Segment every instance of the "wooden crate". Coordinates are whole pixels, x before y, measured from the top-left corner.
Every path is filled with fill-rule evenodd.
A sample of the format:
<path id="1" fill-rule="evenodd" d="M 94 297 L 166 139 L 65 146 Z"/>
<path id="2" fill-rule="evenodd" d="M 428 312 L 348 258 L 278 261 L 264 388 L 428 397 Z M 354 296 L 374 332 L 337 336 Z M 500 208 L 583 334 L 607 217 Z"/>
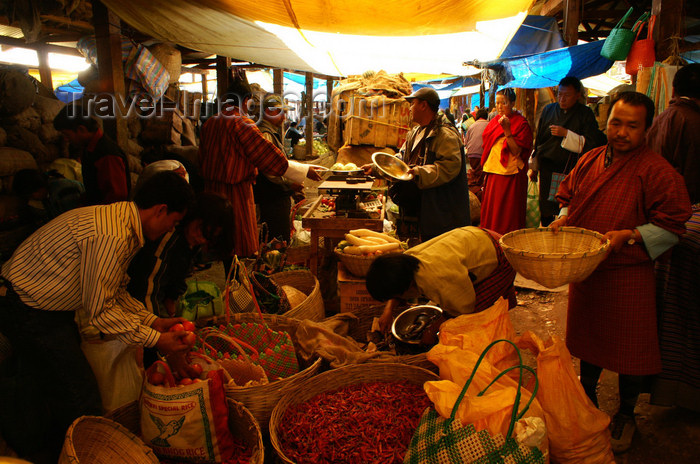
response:
<path id="1" fill-rule="evenodd" d="M 350 99 L 350 104 L 344 116 L 345 121 L 344 142 L 349 145 L 369 145 L 377 147 L 389 147 L 400 148 L 404 142 L 408 131 L 411 126 L 410 104 L 404 99 L 391 99 L 384 96 L 374 96 L 370 97 L 354 95 Z"/>
<path id="2" fill-rule="evenodd" d="M 357 277 L 348 272 L 342 263 L 338 263 L 338 269 L 337 276 L 338 288 L 340 296 L 340 312 L 354 312 L 360 309 L 370 306 L 381 305 L 382 303 L 372 298 L 367 291 L 365 284 L 365 279 L 361 277 Z"/>

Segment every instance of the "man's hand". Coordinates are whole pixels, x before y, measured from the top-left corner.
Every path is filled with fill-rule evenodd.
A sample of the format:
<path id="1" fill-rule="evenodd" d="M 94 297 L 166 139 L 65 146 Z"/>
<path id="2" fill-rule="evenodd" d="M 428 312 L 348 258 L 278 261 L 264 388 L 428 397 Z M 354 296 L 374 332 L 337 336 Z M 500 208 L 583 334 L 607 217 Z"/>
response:
<path id="1" fill-rule="evenodd" d="M 322 179 L 320 175 L 316 170 L 314 167 L 309 167 L 306 177 L 314 181 L 321 181 Z"/>
<path id="2" fill-rule="evenodd" d="M 172 318 L 158 318 L 152 323 L 151 327 L 159 332 L 166 332 L 174 325 L 178 323 L 182 323 L 186 321 L 186 319 L 182 317 L 176 317 Z"/>
<path id="3" fill-rule="evenodd" d="M 170 316 L 174 316 L 176 312 L 176 301 L 169 298 L 165 298 L 164 303 L 167 312 Z"/>
<path id="4" fill-rule="evenodd" d="M 188 378 L 199 378 L 199 372 L 193 368 L 188 361 L 186 352 L 182 352 L 180 353 L 172 354 L 167 357 L 168 364 L 172 371 L 176 374 L 181 378 L 187 377 Z"/>
<path id="5" fill-rule="evenodd" d="M 565 137 L 569 130 L 561 126 L 556 125 L 552 125 L 550 126 L 551 134 L 555 136 Z"/>
<path id="6" fill-rule="evenodd" d="M 504 131 L 505 135 L 507 136 L 511 135 L 510 130 L 511 124 L 509 118 L 504 115 L 499 118 L 499 123 Z"/>
<path id="7" fill-rule="evenodd" d="M 618 253 L 626 243 L 633 237 L 634 233 L 632 230 L 617 230 L 615 231 L 610 231 L 604 234 L 604 238 L 609 239 L 610 241 L 611 251 Z"/>
<path id="8" fill-rule="evenodd" d="M 374 175 L 374 164 L 372 163 L 361 165 L 360 168 L 366 176 L 367 175 Z"/>
<path id="9" fill-rule="evenodd" d="M 563 227 L 567 225 L 567 220 L 568 216 L 563 215 L 565 216 L 560 216 L 551 223 L 548 227 L 554 231 L 554 233 L 557 233 L 561 227 Z"/>
<path id="10" fill-rule="evenodd" d="M 166 356 L 180 353 L 183 354 L 190 350 L 190 346 L 185 343 L 182 339 L 188 332 L 184 331 L 170 332 L 165 332 L 161 333 L 156 346 L 159 352 Z"/>
<path id="11" fill-rule="evenodd" d="M 384 334 L 390 331 L 393 320 L 393 309 L 398 306 L 400 300 L 394 298 L 387 301 L 382 314 L 378 321 L 380 329 Z"/>

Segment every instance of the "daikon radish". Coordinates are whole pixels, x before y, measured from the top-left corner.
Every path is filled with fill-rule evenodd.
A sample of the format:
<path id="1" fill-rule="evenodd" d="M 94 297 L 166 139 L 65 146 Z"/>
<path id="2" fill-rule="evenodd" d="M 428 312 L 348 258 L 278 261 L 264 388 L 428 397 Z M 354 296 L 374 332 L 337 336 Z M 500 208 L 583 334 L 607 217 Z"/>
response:
<path id="1" fill-rule="evenodd" d="M 377 251 L 388 252 L 392 250 L 398 249 L 400 245 L 399 243 L 385 243 L 387 244 L 364 245 L 357 247 L 362 254 L 369 253 L 373 253 Z"/>
<path id="2" fill-rule="evenodd" d="M 399 243 L 401 242 L 399 240 L 386 234 L 374 231 L 367 229 L 358 229 L 349 231 L 350 234 L 359 237 L 363 238 L 369 236 L 382 238 L 388 242 Z"/>
<path id="3" fill-rule="evenodd" d="M 344 253 L 354 255 L 359 255 L 363 253 L 360 249 L 360 246 L 351 246 L 353 245 L 345 247 L 342 251 Z"/>
<path id="4" fill-rule="evenodd" d="M 361 238 L 364 240 L 377 244 L 381 244 L 388 243 L 388 240 L 385 239 L 380 237 L 366 236 Z"/>
<path id="5" fill-rule="evenodd" d="M 358 246 L 361 245 L 371 245 L 376 243 L 371 241 L 370 241 L 348 233 L 349 234 L 345 234 L 345 240 L 349 242 L 350 244 Z"/>

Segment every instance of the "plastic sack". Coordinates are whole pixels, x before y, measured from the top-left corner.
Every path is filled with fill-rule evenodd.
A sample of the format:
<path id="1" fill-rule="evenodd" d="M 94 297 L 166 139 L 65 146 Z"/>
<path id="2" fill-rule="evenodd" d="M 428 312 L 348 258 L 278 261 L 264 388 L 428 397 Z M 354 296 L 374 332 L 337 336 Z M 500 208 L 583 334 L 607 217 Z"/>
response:
<path id="1" fill-rule="evenodd" d="M 537 371 L 539 383 L 539 390 L 536 396 L 544 412 L 552 460 L 560 464 L 604 464 L 615 463 L 610 443 L 610 433 L 608 429 L 610 418 L 607 414 L 595 407 L 585 393 L 574 370 L 571 356 L 563 340 L 553 337 L 545 343 L 529 330 L 515 342 L 522 349 L 528 349 L 537 356 Z"/>
<path id="2" fill-rule="evenodd" d="M 198 462 L 224 462 L 232 458 L 234 445 L 228 422 L 228 408 L 224 392 L 224 369 L 211 370 L 206 373 L 207 379 L 187 385 L 177 385 L 167 364 L 157 360 L 149 369 L 149 374 L 153 369 L 165 374 L 165 385 L 152 385 L 146 380 L 143 384 L 143 393 L 140 400 L 140 421 L 142 438 L 155 452 L 160 457 L 178 460 L 186 458 Z"/>
<path id="3" fill-rule="evenodd" d="M 526 212 L 526 228 L 535 228 L 539 227 L 541 219 L 539 203 L 539 188 L 537 182 L 530 180 L 528 183 Z"/>
<path id="4" fill-rule="evenodd" d="M 191 280 L 187 282 L 187 289 L 184 295 L 178 301 L 178 315 L 191 321 L 195 321 L 200 318 L 206 318 L 216 316 L 220 316 L 224 313 L 222 296 L 219 288 L 214 282 L 198 280 Z"/>
<path id="5" fill-rule="evenodd" d="M 108 412 L 130 402 L 137 401 L 140 395 L 143 381 L 143 369 L 138 365 L 137 358 L 139 347 L 126 344 L 119 340 L 111 340 L 107 341 L 96 340 L 81 342 L 81 348 L 96 377 L 103 407 Z"/>
<path id="6" fill-rule="evenodd" d="M 492 307 L 478 313 L 468 314 L 451 319 L 445 322 L 440 326 L 439 341 L 440 345 L 454 346 L 480 354 L 490 343 L 498 339 L 515 340 L 515 332 L 508 313 L 508 301 L 500 297 Z M 514 350 L 505 344 L 498 344 L 486 354 L 486 360 L 500 371 L 517 364 L 518 359 Z"/>

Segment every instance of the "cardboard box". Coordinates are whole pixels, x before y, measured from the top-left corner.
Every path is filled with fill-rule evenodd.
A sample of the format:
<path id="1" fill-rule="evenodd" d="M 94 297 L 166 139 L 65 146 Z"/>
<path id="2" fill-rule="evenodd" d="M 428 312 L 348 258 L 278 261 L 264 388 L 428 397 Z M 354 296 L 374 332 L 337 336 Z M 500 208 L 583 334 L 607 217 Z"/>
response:
<path id="1" fill-rule="evenodd" d="M 370 306 L 381 305 L 382 303 L 372 298 L 367 291 L 364 278 L 355 276 L 348 271 L 342 263 L 338 263 L 338 270 L 337 274 L 338 288 L 340 295 L 340 312 L 353 312 L 359 309 Z"/>
<path id="2" fill-rule="evenodd" d="M 407 133 L 411 126 L 410 105 L 408 101 L 401 99 L 391 99 L 384 96 L 365 96 L 353 95 L 345 117 L 346 122 L 344 133 L 345 144 L 354 145 L 369 145 L 377 147 L 391 147 L 400 148 L 404 143 Z"/>

